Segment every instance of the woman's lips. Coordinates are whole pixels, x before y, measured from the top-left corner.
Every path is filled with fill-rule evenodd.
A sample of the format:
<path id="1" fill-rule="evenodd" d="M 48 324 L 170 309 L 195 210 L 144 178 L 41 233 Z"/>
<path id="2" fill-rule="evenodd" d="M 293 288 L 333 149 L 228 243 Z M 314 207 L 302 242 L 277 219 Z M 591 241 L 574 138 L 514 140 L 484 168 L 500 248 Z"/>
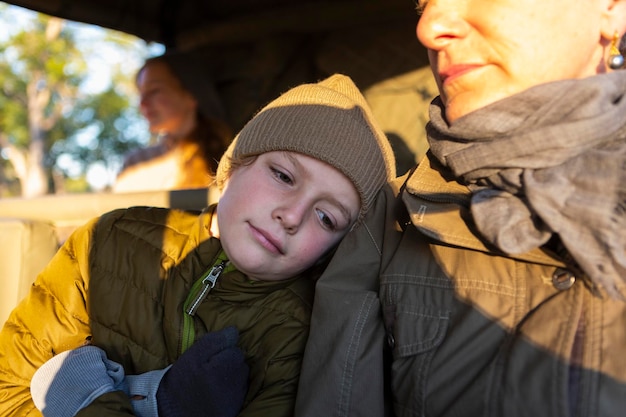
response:
<path id="1" fill-rule="evenodd" d="M 444 69 L 439 71 L 439 76 L 443 84 L 450 83 L 455 79 L 467 73 L 480 67 L 480 65 L 474 64 L 463 64 L 461 65 L 455 65 L 449 66 Z"/>

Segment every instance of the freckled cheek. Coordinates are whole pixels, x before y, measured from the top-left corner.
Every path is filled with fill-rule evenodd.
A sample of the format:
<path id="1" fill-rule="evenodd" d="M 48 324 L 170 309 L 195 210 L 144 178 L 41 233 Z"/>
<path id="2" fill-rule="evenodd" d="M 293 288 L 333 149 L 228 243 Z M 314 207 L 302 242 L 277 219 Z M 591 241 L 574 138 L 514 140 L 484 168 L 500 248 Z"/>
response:
<path id="1" fill-rule="evenodd" d="M 300 254 L 299 258 L 303 260 L 308 260 L 310 264 L 314 263 L 335 244 L 335 240 L 331 239 L 325 234 L 320 232 L 320 233 L 315 232 L 310 234 L 304 241 L 300 249 Z"/>

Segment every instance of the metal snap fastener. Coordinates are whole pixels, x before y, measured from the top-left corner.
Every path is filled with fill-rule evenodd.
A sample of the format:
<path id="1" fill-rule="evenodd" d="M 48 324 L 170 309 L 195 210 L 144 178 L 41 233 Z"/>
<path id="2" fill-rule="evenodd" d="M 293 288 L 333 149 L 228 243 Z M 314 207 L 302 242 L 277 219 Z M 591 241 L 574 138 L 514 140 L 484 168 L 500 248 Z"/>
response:
<path id="1" fill-rule="evenodd" d="M 387 333 L 387 342 L 388 346 L 392 349 L 394 349 L 395 345 L 395 339 L 392 333 L 388 332 L 390 333 Z"/>
<path id="2" fill-rule="evenodd" d="M 570 288 L 575 284 L 576 278 L 574 274 L 570 271 L 562 268 L 557 268 L 552 276 L 552 280 L 553 286 L 557 289 L 561 291 L 566 290 Z"/>

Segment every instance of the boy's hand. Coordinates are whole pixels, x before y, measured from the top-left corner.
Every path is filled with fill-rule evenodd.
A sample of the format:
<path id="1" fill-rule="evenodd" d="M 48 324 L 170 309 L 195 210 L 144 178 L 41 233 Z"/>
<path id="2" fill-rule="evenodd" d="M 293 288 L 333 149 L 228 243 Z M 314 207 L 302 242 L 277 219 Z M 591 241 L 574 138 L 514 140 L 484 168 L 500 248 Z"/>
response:
<path id="1" fill-rule="evenodd" d="M 46 417 L 73 417 L 79 410 L 88 405 L 96 398 L 103 394 L 118 390 L 124 379 L 124 372 L 122 366 L 115 362 L 108 360 L 104 351 L 94 346 L 85 346 L 72 350 L 63 352 L 55 356 L 36 371 L 31 381 L 31 395 L 36 406 Z"/>
<path id="2" fill-rule="evenodd" d="M 160 417 L 190 417 L 211 415 L 217 417 L 227 417 L 236 416 L 240 411 L 247 392 L 249 368 L 245 362 L 244 353 L 237 347 L 238 333 L 236 328 L 231 326 L 220 331 L 207 334 L 192 345 L 172 366 L 165 374 L 158 388 L 157 397 L 158 412 Z"/>

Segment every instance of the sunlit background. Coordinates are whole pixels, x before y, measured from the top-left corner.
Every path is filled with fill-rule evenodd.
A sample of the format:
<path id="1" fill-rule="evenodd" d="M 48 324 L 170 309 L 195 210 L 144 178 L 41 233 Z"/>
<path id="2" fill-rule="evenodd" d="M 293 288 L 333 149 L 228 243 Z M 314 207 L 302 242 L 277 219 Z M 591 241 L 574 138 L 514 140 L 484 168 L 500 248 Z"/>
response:
<path id="1" fill-rule="evenodd" d="M 119 134 L 121 142 L 128 146 L 112 146 L 106 153 L 100 148 L 107 146 L 102 138 L 103 128 L 97 119 L 98 113 L 97 108 L 79 113 L 71 112 L 76 109 L 66 108 L 63 114 L 67 127 L 64 131 L 67 137 L 60 137 L 58 132 L 50 132 L 52 144 L 46 162 L 56 177 L 54 191 L 62 192 L 102 191 L 112 184 L 121 163 L 123 153 L 129 148 L 146 145 L 150 139 L 146 125 L 137 110 L 138 100 L 134 84 L 135 74 L 145 58 L 160 54 L 165 50 L 161 44 L 148 44 L 144 41 L 131 35 L 91 25 L 63 20 L 62 36 L 69 37 L 87 67 L 75 72 L 71 63 L 65 66 L 63 73 L 81 78 L 77 91 L 76 103 L 99 103 L 97 97 L 106 95 L 107 90 L 114 91 L 116 95 L 127 100 L 125 108 L 114 108 L 120 113 L 106 133 L 107 137 Z M 6 110 L 13 101 L 13 87 L 27 81 L 30 74 L 26 67 L 28 48 L 28 40 L 24 41 L 24 34 L 42 33 L 42 18 L 44 23 L 48 17 L 30 10 L 0 2 L 0 64 L 9 72 L 2 77 L 1 101 L 4 115 L 8 117 Z M 10 163 L 7 149 L 3 148 L 1 155 L 0 196 L 13 196 L 18 192 L 13 185 L 16 168 Z M 27 145 L 18 133 L 27 126 L 18 126 L 17 122 L 22 116 L 14 116 L 3 123 L 0 114 L 0 132 L 8 142 L 27 150 Z M 102 104 L 99 109 L 106 112 L 108 107 Z M 56 54 L 63 55 L 65 51 L 61 50 Z"/>

